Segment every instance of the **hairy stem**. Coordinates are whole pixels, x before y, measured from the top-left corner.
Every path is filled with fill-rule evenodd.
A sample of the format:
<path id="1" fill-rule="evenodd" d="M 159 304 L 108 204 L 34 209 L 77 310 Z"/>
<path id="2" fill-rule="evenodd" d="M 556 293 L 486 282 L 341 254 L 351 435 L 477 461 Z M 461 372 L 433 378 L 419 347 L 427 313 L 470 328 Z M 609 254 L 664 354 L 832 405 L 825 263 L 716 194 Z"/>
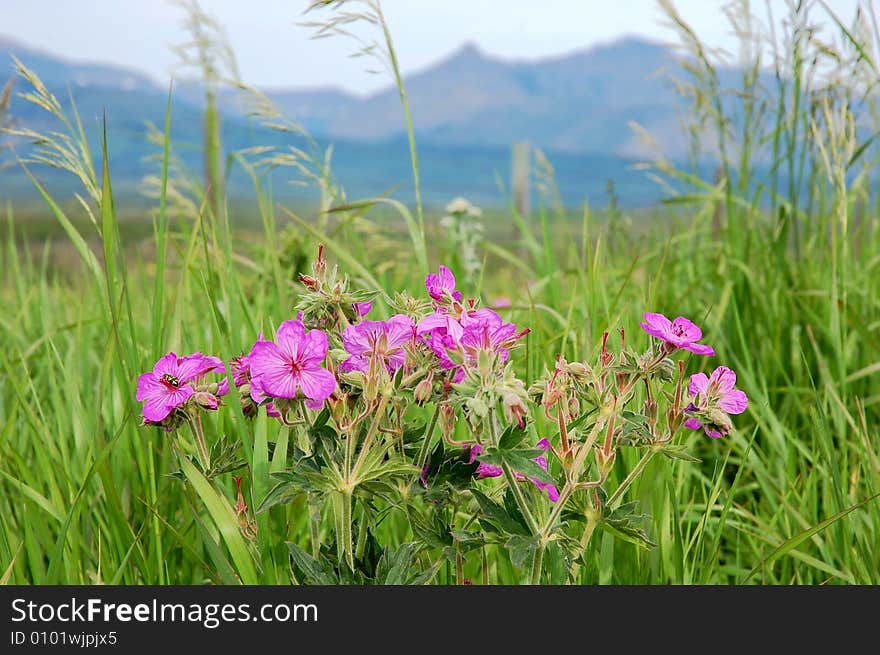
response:
<path id="1" fill-rule="evenodd" d="M 507 483 L 511 490 L 518 506 L 527 524 L 532 535 L 538 535 L 540 532 L 536 521 L 530 510 L 513 471 L 506 462 L 502 462 L 501 466 Z"/>
<path id="2" fill-rule="evenodd" d="M 441 404 L 437 403 L 431 419 L 427 425 L 419 452 L 417 457 L 416 464 L 418 471 L 418 475 L 421 475 L 430 448 L 430 444 L 439 416 Z"/>
<path id="3" fill-rule="evenodd" d="M 389 397 L 383 394 L 380 398 L 377 406 L 370 426 L 366 435 L 357 460 L 351 472 L 351 478 L 356 479 L 357 474 L 362 466 L 371 447 L 373 439 L 377 431 Z"/>
<path id="4" fill-rule="evenodd" d="M 540 539 L 533 555 L 530 582 L 531 585 L 539 585 L 540 583 L 543 562 L 546 545 L 543 539 Z"/>
<path id="5" fill-rule="evenodd" d="M 190 426 L 195 438 L 198 447 L 201 463 L 206 474 L 210 468 L 210 457 L 204 436 L 203 430 L 199 413 L 197 411 L 193 416 L 190 422 Z"/>

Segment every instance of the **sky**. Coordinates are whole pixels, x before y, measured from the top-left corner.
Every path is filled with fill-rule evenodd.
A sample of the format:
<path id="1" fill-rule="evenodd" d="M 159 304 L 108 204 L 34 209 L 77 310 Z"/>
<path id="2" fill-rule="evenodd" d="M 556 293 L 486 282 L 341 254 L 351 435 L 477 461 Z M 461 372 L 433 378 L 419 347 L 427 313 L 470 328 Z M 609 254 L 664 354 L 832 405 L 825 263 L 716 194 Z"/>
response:
<path id="1" fill-rule="evenodd" d="M 382 0 L 382 5 L 404 74 L 425 68 L 450 54 L 465 43 L 472 43 L 488 55 L 509 59 L 533 59 L 561 55 L 632 35 L 665 42 L 674 40 L 656 0 Z M 164 84 L 171 74 L 181 74 L 171 46 L 186 41 L 181 9 L 169 0 L 0 0 L 0 34 L 68 59 L 112 63 L 141 70 Z M 387 76 L 368 73 L 365 60 L 350 57 L 355 43 L 345 38 L 310 39 L 311 30 L 298 24 L 314 18 L 303 14 L 309 0 L 202 0 L 201 7 L 224 26 L 244 81 L 262 87 L 312 87 L 335 86 L 359 94 L 368 94 L 389 84 Z M 726 0 L 674 0 L 675 7 L 706 43 L 733 50 L 735 42 L 722 10 Z M 859 0 L 825 0 L 843 20 L 851 20 Z M 778 17 L 791 0 L 752 0 L 755 12 L 765 17 L 767 3 Z"/>

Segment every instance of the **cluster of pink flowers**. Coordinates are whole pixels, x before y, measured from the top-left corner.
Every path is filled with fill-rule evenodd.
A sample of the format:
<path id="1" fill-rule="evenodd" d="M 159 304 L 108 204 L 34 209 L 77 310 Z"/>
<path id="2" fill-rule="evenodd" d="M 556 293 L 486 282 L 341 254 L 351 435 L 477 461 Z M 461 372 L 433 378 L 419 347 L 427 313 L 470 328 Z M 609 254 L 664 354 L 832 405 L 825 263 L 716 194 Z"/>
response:
<path id="1" fill-rule="evenodd" d="M 417 325 L 416 334 L 427 343 L 437 356 L 443 369 L 455 370 L 453 381 L 460 382 L 465 376 L 468 369 L 475 366 L 479 352 L 483 350 L 496 356 L 501 365 L 509 359 L 509 349 L 520 339 L 530 332 L 526 329 L 519 331 L 514 324 L 504 322 L 498 313 L 488 308 L 476 309 L 473 299 L 462 305 L 462 294 L 455 289 L 455 278 L 448 268 L 441 265 L 438 274 L 429 274 L 426 279 L 426 287 L 434 303 L 434 312 L 423 318 Z"/>
<path id="2" fill-rule="evenodd" d="M 684 410 L 689 417 L 684 423 L 687 428 L 696 430 L 702 428 L 707 435 L 713 438 L 719 438 L 726 435 L 732 427 L 727 415 L 743 413 L 748 405 L 748 399 L 744 392 L 735 388 L 736 373 L 723 365 L 715 369 L 708 378 L 703 372 L 691 375 L 688 390 L 692 400 Z M 661 350 L 665 354 L 670 354 L 680 348 L 699 355 L 715 355 L 714 349 L 708 345 L 696 343 L 702 339 L 702 330 L 688 319 L 680 316 L 671 321 L 664 315 L 657 313 L 645 313 L 644 322 L 639 325 L 649 334 L 662 342 Z"/>

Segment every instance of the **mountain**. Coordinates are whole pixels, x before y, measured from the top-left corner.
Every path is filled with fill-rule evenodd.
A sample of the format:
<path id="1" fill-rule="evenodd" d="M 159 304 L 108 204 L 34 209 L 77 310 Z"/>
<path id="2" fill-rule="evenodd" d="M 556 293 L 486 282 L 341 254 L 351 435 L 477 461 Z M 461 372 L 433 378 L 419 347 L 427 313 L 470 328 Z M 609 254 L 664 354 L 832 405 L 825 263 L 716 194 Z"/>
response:
<path id="1" fill-rule="evenodd" d="M 626 191 L 645 185 L 644 174 L 632 172 L 630 164 L 647 153 L 628 124 L 635 120 L 651 132 L 670 157 L 682 156 L 686 149 L 677 120 L 680 103 L 662 70 L 675 65 L 671 52 L 663 46 L 635 38 L 627 38 L 569 55 L 532 61 L 495 59 L 470 43 L 430 67 L 408 76 L 405 81 L 420 150 L 426 190 L 431 177 L 448 195 L 491 194 L 500 201 L 496 179 L 507 180 L 511 143 L 526 140 L 543 149 L 555 166 L 564 200 L 575 202 L 605 194 L 608 180 L 613 179 L 623 202 L 644 202 L 656 197 L 655 189 L 630 195 Z M 106 111 L 115 174 L 134 181 L 156 167 L 144 161 L 156 148 L 145 143 L 145 122 L 163 125 L 168 87 L 139 72 L 108 64 L 70 62 L 0 36 L 0 82 L 13 70 L 12 53 L 35 72 L 64 105 L 72 93 L 88 133 L 97 138 L 102 116 Z M 397 89 L 392 87 L 365 97 L 330 88 L 262 90 L 284 114 L 300 123 L 323 145 L 334 143 L 334 164 L 354 177 L 339 176 L 348 189 L 372 186 L 365 195 L 374 195 L 392 187 L 409 188 L 405 124 Z M 197 170 L 204 93 L 197 82 L 182 79 L 174 84 L 172 138 L 185 159 Z M 227 149 L 265 144 L 287 145 L 286 137 L 258 128 L 242 107 L 238 91 L 224 90 L 217 98 L 224 118 L 224 143 Z M 15 97 L 11 109 L 20 124 L 47 130 L 47 116 L 43 111 Z M 388 157 L 399 152 L 401 166 L 389 165 Z M 475 160 L 486 166 L 481 176 L 472 167 Z M 14 183 L 8 169 L 3 174 L 8 187 Z"/>
<path id="2" fill-rule="evenodd" d="M 628 121 L 637 121 L 670 137 L 668 145 L 681 152 L 681 138 L 667 129 L 675 120 L 677 101 L 669 83 L 657 71 L 674 63 L 669 51 L 662 46 L 636 39 L 626 39 L 566 56 L 529 62 L 496 60 L 469 43 L 446 59 L 406 80 L 406 89 L 411 101 L 414 125 L 421 139 L 448 144 L 506 145 L 524 139 L 547 149 L 618 156 L 637 156 L 644 154 L 635 141 Z M 386 139 L 401 135 L 404 122 L 396 89 L 389 89 L 359 102 L 327 126 L 327 135 L 348 138 Z"/>

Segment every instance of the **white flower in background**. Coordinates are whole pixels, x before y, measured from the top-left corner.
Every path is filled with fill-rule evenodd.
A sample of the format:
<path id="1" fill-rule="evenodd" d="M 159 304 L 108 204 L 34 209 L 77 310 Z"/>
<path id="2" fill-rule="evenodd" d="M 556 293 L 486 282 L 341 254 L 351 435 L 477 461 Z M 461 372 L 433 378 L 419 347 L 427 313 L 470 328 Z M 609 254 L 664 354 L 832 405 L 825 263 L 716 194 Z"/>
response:
<path id="1" fill-rule="evenodd" d="M 463 197 L 455 197 L 446 207 L 447 214 L 440 219 L 439 225 L 448 236 L 450 251 L 456 254 L 461 266 L 469 277 L 475 278 L 479 273 L 481 265 L 481 258 L 478 253 L 478 247 L 482 239 L 484 227 L 478 219 L 482 216 L 482 211 Z"/>

